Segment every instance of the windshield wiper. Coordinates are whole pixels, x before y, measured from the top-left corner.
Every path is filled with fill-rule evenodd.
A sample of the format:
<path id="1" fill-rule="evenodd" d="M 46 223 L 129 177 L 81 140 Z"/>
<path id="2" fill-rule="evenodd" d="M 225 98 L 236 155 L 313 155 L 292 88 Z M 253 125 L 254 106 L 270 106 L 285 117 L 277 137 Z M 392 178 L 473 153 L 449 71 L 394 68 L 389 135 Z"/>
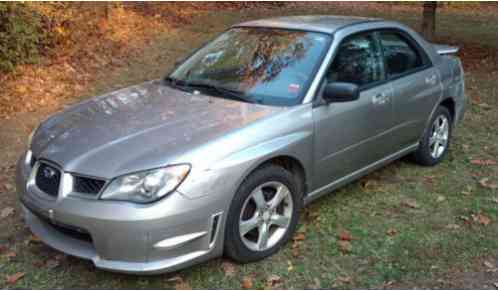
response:
<path id="1" fill-rule="evenodd" d="M 225 88 L 224 87 L 216 86 L 211 84 L 201 83 L 190 83 L 188 82 L 184 84 L 186 86 L 199 89 L 205 89 L 213 91 L 222 96 L 222 97 L 226 97 L 232 99 L 237 99 L 235 100 L 251 103 L 253 103 L 258 100 L 254 100 L 243 94 L 242 92 Z"/>

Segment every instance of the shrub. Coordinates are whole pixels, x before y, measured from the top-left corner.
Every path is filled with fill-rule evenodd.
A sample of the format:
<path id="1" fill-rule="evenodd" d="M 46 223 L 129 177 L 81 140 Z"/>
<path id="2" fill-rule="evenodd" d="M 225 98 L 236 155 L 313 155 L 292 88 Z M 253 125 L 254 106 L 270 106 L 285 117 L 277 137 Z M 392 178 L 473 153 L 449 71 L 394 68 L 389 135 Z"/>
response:
<path id="1" fill-rule="evenodd" d="M 19 64 L 30 63 L 37 62 L 39 55 L 39 49 L 43 40 L 42 20 L 40 15 L 28 7 L 26 4 L 17 2 L 0 2 L 0 71 L 9 71 Z"/>

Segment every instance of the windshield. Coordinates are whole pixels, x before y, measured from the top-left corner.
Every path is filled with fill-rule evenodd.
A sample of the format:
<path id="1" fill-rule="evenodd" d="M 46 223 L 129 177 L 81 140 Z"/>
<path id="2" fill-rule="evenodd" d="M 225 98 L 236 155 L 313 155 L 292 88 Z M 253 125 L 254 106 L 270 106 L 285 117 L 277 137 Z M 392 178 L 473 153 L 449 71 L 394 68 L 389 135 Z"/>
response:
<path id="1" fill-rule="evenodd" d="M 174 70 L 167 79 L 172 84 L 185 89 L 208 90 L 211 95 L 254 103 L 288 106 L 300 103 L 330 42 L 330 36 L 321 33 L 263 28 L 234 28 L 227 31 L 200 49 Z"/>

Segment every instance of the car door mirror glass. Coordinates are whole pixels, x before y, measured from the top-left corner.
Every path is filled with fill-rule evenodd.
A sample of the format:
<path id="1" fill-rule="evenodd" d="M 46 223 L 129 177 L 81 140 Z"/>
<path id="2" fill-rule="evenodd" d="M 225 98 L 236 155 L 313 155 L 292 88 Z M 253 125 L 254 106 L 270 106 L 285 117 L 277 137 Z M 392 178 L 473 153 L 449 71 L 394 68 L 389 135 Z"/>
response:
<path id="1" fill-rule="evenodd" d="M 331 82 L 333 83 L 328 83 L 325 87 L 323 92 L 322 97 L 327 103 L 338 102 L 347 102 L 357 100 L 359 97 L 359 89 L 358 85 L 352 83 L 340 82 Z"/>

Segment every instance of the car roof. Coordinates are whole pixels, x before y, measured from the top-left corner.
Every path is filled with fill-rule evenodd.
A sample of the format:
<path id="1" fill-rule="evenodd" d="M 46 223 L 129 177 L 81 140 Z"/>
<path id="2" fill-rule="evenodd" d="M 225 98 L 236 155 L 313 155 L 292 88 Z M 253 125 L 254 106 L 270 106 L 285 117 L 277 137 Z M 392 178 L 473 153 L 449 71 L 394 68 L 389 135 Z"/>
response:
<path id="1" fill-rule="evenodd" d="M 264 27 L 301 30 L 321 32 L 331 34 L 343 27 L 362 23 L 378 21 L 383 21 L 382 19 L 376 18 L 359 17 L 351 16 L 316 15 L 307 15 L 305 16 L 292 16 L 271 18 L 249 21 L 237 24 L 231 27 Z"/>

